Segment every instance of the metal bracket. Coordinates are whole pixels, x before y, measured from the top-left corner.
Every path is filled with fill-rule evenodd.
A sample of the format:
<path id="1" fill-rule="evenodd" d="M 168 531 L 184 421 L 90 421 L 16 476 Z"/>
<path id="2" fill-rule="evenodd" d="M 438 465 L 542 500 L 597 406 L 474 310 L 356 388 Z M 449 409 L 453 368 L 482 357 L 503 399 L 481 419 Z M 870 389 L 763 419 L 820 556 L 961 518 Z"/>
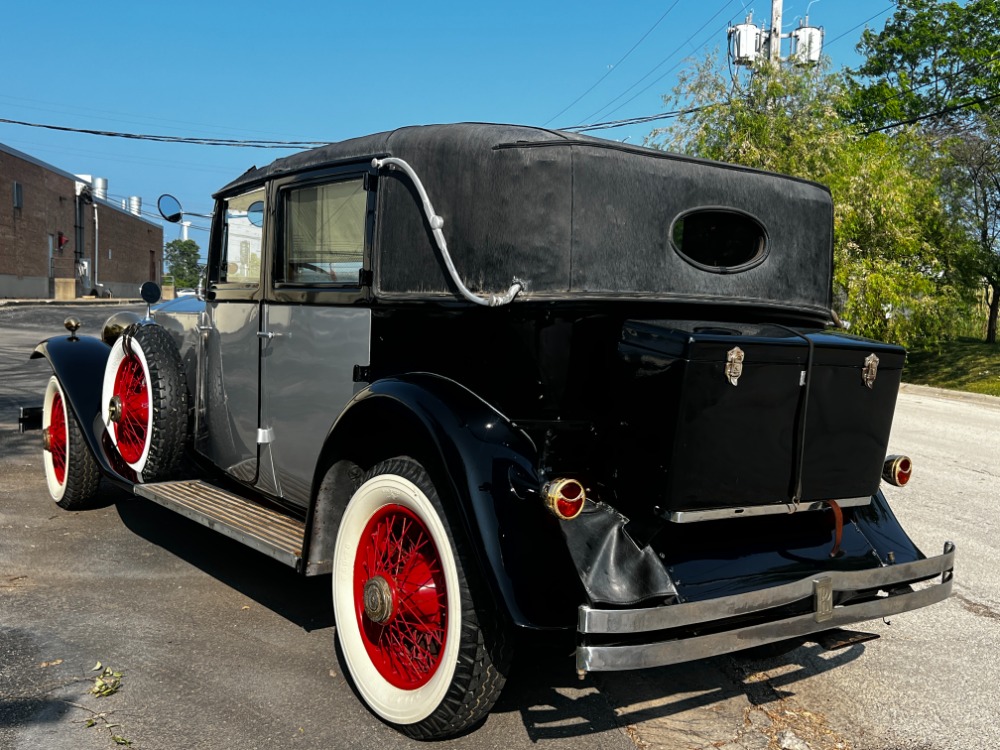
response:
<path id="1" fill-rule="evenodd" d="M 734 386 L 738 386 L 738 381 L 743 372 L 743 364 L 745 357 L 744 351 L 738 345 L 727 352 L 727 362 L 725 366 L 725 374 L 730 384 Z"/>
<path id="2" fill-rule="evenodd" d="M 879 363 L 879 357 L 872 352 L 865 360 L 862 372 L 862 379 L 864 383 L 869 389 L 873 389 L 873 386 L 876 379 Z"/>

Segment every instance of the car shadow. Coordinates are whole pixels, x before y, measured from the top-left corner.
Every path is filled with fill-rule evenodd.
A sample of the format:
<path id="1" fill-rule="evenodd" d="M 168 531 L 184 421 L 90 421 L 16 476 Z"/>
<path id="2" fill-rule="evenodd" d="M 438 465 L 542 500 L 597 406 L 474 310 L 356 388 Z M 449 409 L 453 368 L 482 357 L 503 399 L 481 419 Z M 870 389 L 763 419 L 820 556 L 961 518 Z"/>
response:
<path id="1" fill-rule="evenodd" d="M 518 713 L 532 742 L 573 738 L 622 729 L 645 721 L 684 716 L 686 712 L 716 706 L 734 698 L 759 706 L 789 697 L 799 680 L 834 669 L 863 655 L 864 645 L 854 645 L 831 655 L 815 644 L 802 645 L 782 655 L 762 657 L 751 652 L 629 673 L 590 673 L 580 680 L 574 667 L 575 634 L 522 633 L 517 635 L 516 654 L 507 683 L 492 713 Z M 150 501 L 115 492 L 115 503 L 122 521 L 131 532 L 160 547 L 309 632 L 334 626 L 329 575 L 305 578 L 276 561 Z M 770 672 L 764 681 L 757 676 L 760 671 Z"/>
<path id="2" fill-rule="evenodd" d="M 129 495 L 116 503 L 118 513 L 127 528 L 147 541 L 160 547 L 307 631 L 319 630 L 333 626 L 334 622 L 330 591 L 330 575 L 304 577 L 279 562 L 151 501 Z"/>
<path id="3" fill-rule="evenodd" d="M 837 668 L 862 656 L 866 648 L 862 643 L 830 653 L 815 643 L 805 644 L 777 656 L 759 657 L 752 651 L 676 665 L 623 673 L 592 673 L 579 680 L 575 670 L 572 636 L 562 639 L 548 638 L 522 643 L 509 682 L 494 711 L 518 711 L 532 741 L 572 738 L 615 728 L 627 729 L 640 723 L 665 719 L 678 720 L 689 729 L 698 722 L 698 709 L 714 709 L 734 699 L 743 705 L 762 706 L 793 696 L 796 682 Z"/>

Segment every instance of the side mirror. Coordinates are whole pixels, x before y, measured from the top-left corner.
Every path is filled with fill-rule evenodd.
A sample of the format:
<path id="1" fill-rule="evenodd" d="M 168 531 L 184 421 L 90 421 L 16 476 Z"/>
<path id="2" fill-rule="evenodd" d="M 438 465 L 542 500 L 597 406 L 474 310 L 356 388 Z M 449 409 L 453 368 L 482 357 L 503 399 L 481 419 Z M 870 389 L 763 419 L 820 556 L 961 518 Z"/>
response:
<path id="1" fill-rule="evenodd" d="M 248 221 L 255 227 L 262 227 L 264 219 L 264 201 L 256 201 L 250 205 L 247 212 Z"/>
<path id="2" fill-rule="evenodd" d="M 151 319 L 151 306 L 160 300 L 161 296 L 161 290 L 158 284 L 152 281 L 147 281 L 142 284 L 140 288 L 140 296 L 147 304 L 147 310 L 146 319 Z"/>
<path id="3" fill-rule="evenodd" d="M 159 301 L 161 297 L 161 290 L 158 284 L 152 281 L 147 281 L 142 284 L 140 288 L 140 296 L 146 303 L 152 305 Z"/>
<path id="4" fill-rule="evenodd" d="M 171 223 L 178 223 L 182 219 L 183 211 L 180 203 L 173 195 L 165 194 L 160 196 L 157 202 L 157 206 L 160 214 L 167 221 Z"/>

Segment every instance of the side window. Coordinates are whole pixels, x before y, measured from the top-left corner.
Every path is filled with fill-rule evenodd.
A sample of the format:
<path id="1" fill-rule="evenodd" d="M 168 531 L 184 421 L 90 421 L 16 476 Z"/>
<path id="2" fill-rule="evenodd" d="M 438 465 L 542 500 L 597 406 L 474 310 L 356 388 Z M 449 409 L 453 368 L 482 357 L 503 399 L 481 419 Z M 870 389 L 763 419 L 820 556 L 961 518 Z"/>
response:
<path id="1" fill-rule="evenodd" d="M 363 262 L 367 197 L 362 177 L 330 183 L 293 188 L 284 193 L 283 208 L 283 243 L 282 268 L 278 270 L 279 281 L 296 284 L 348 284 L 357 286 Z"/>
<path id="2" fill-rule="evenodd" d="M 218 282 L 260 285 L 265 189 L 261 188 L 250 192 L 230 198 L 223 203 L 225 214 L 222 254 L 218 275 Z"/>
<path id="3" fill-rule="evenodd" d="M 691 211 L 676 218 L 671 229 L 671 243 L 675 251 L 688 262 L 703 270 L 716 273 L 731 273 L 748 270 L 762 263 L 768 253 L 767 234 L 762 224 L 756 219 L 748 214 L 724 208 L 705 208 Z"/>

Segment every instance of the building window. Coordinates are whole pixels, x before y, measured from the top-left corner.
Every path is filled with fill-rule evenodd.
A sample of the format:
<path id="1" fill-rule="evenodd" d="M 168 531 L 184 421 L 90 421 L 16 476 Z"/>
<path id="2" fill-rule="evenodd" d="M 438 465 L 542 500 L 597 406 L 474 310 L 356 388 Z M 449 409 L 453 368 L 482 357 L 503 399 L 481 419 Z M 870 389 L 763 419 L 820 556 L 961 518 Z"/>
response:
<path id="1" fill-rule="evenodd" d="M 13 183 L 13 207 L 15 210 L 19 210 L 23 208 L 23 185 L 15 180 Z"/>

